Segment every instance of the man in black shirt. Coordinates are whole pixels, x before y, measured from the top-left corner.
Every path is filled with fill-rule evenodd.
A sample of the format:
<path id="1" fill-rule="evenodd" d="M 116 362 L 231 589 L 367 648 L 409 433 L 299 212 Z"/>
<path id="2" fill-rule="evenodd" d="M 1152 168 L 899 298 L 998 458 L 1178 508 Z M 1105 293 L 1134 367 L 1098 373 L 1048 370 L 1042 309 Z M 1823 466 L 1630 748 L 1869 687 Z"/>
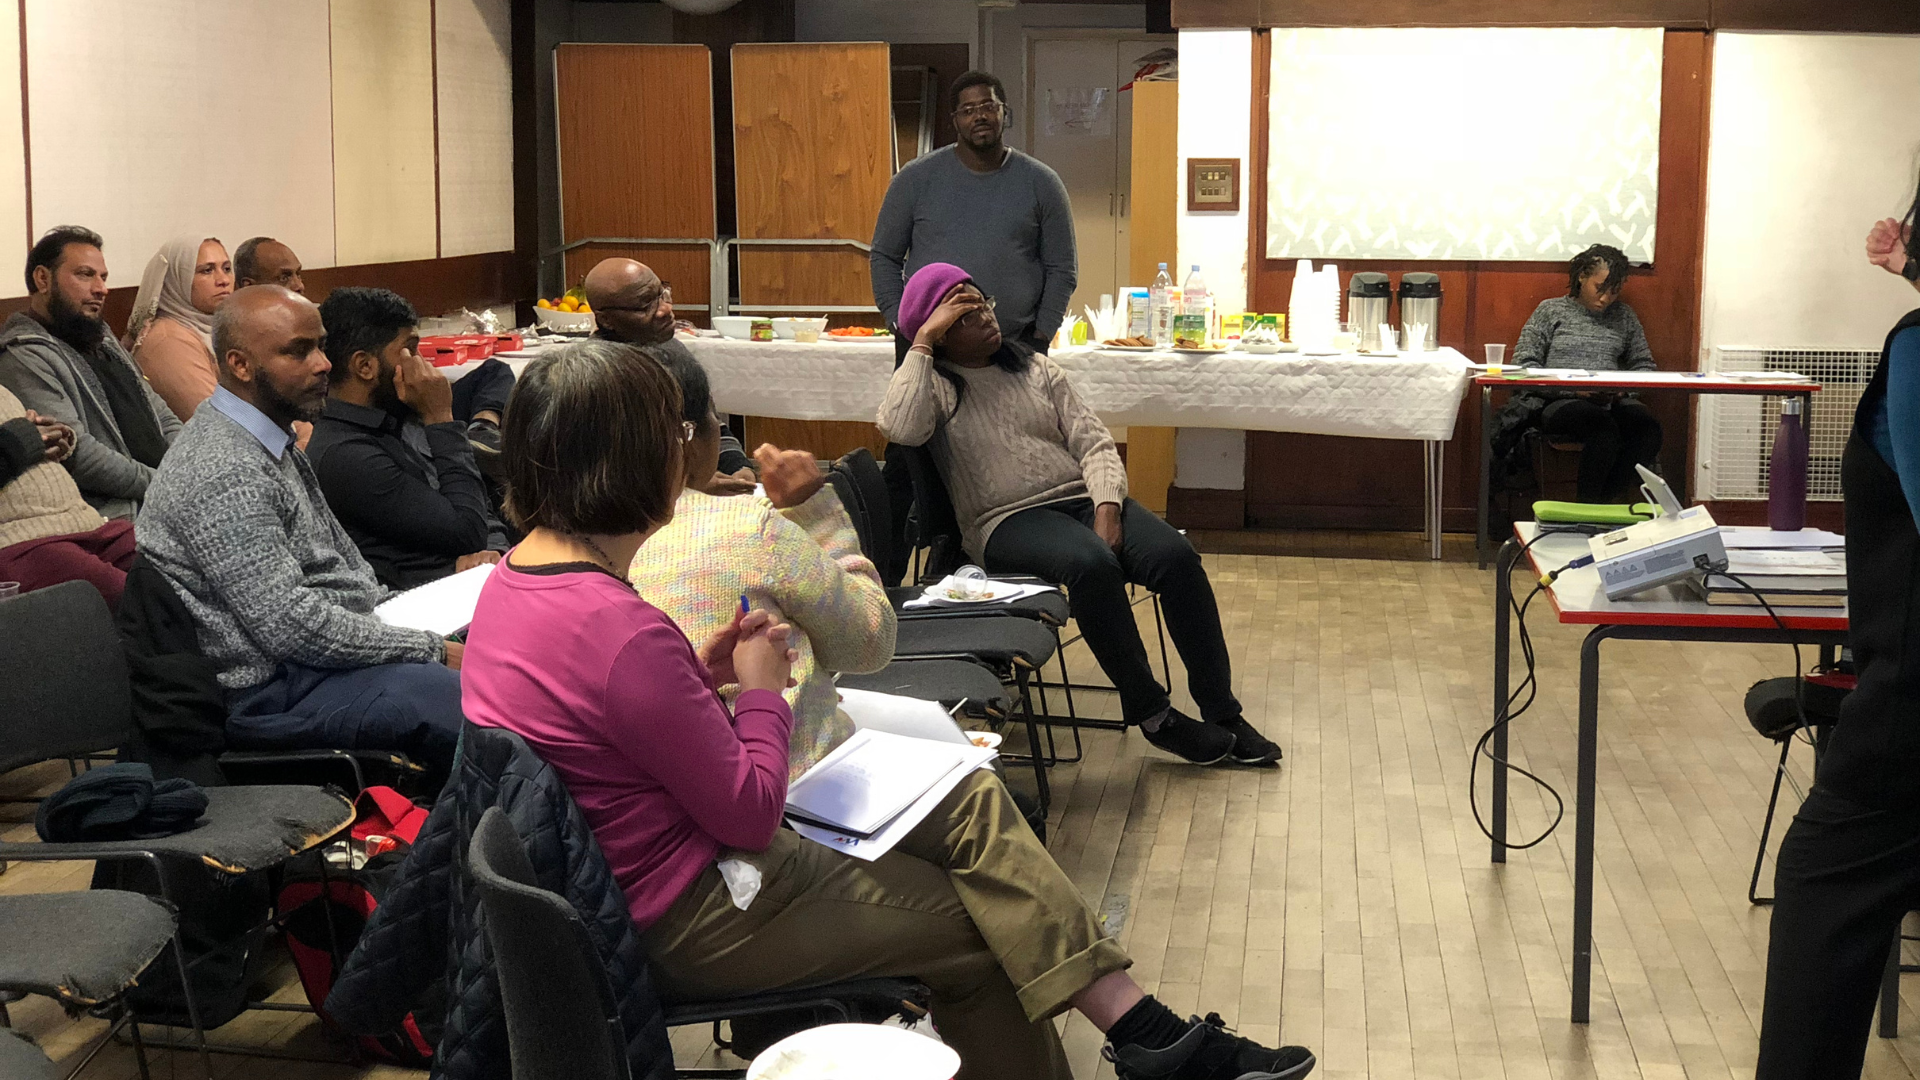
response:
<path id="1" fill-rule="evenodd" d="M 404 589 L 486 562 L 497 562 L 506 545 L 504 529 L 495 516 L 465 428 L 454 418 L 452 386 L 438 370 L 417 357 L 417 316 L 406 299 L 381 288 L 335 288 L 319 308 L 326 330 L 324 349 L 332 364 L 328 399 L 307 451 L 328 503 L 385 586 Z"/>

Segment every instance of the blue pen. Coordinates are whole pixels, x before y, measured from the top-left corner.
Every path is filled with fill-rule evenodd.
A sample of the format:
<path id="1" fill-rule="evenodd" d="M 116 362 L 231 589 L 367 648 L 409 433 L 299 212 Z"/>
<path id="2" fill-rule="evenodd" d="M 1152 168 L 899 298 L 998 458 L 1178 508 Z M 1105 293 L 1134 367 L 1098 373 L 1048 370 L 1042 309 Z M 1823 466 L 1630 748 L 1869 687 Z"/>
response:
<path id="1" fill-rule="evenodd" d="M 742 593 L 740 597 L 740 612 L 744 617 L 750 610 L 747 594 Z"/>

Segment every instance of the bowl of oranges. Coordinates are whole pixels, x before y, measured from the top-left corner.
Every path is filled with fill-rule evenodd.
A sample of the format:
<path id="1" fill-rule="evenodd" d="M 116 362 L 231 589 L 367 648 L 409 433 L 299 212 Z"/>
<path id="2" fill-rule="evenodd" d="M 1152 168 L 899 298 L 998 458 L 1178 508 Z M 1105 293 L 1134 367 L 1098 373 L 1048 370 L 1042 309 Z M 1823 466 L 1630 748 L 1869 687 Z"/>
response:
<path id="1" fill-rule="evenodd" d="M 566 333 L 591 333 L 597 326 L 590 306 L 581 290 L 577 288 L 569 291 L 557 300 L 539 299 L 536 303 L 536 319 L 540 326 L 551 331 Z"/>

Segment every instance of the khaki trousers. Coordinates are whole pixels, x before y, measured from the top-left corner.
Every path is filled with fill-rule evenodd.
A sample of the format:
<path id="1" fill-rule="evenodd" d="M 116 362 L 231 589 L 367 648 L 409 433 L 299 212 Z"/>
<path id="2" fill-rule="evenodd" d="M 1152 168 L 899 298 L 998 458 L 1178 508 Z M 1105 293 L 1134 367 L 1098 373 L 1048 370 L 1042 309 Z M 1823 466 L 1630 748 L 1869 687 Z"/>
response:
<path id="1" fill-rule="evenodd" d="M 746 912 L 735 908 L 716 868 L 709 868 L 642 937 L 662 996 L 669 1002 L 702 1000 L 878 976 L 917 978 L 932 990 L 934 1019 L 941 1037 L 962 1056 L 961 1080 L 1067 1080 L 1071 1074 L 1051 1019 L 1067 1008 L 1070 998 L 1104 975 L 1127 968 L 1133 962 L 1104 931 L 1077 891 L 1023 820 L 998 777 L 984 770 L 970 775 L 901 844 L 874 862 L 860 861 L 782 829 L 765 851 L 727 853 L 759 867 L 764 884 Z"/>

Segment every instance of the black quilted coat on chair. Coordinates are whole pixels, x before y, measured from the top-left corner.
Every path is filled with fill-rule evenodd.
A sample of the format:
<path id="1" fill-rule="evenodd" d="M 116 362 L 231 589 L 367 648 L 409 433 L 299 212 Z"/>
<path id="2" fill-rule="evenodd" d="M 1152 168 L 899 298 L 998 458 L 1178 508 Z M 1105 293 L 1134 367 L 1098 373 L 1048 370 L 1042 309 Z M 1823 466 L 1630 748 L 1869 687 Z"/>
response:
<path id="1" fill-rule="evenodd" d="M 664 1018 L 626 901 L 584 817 L 558 777 L 516 734 L 464 724 L 458 765 L 379 908 L 375 910 L 325 1004 L 332 1016 L 353 1033 L 372 1035 L 394 1030 L 439 974 L 448 979 L 447 1017 L 430 1075 L 448 1080 L 510 1080 L 511 1066 L 503 1007 L 473 887 L 464 863 L 471 834 L 486 808 L 500 806 L 525 844 L 540 885 L 566 898 L 580 914 L 607 967 L 627 1045 L 632 1080 L 672 1080 L 674 1069 Z"/>

